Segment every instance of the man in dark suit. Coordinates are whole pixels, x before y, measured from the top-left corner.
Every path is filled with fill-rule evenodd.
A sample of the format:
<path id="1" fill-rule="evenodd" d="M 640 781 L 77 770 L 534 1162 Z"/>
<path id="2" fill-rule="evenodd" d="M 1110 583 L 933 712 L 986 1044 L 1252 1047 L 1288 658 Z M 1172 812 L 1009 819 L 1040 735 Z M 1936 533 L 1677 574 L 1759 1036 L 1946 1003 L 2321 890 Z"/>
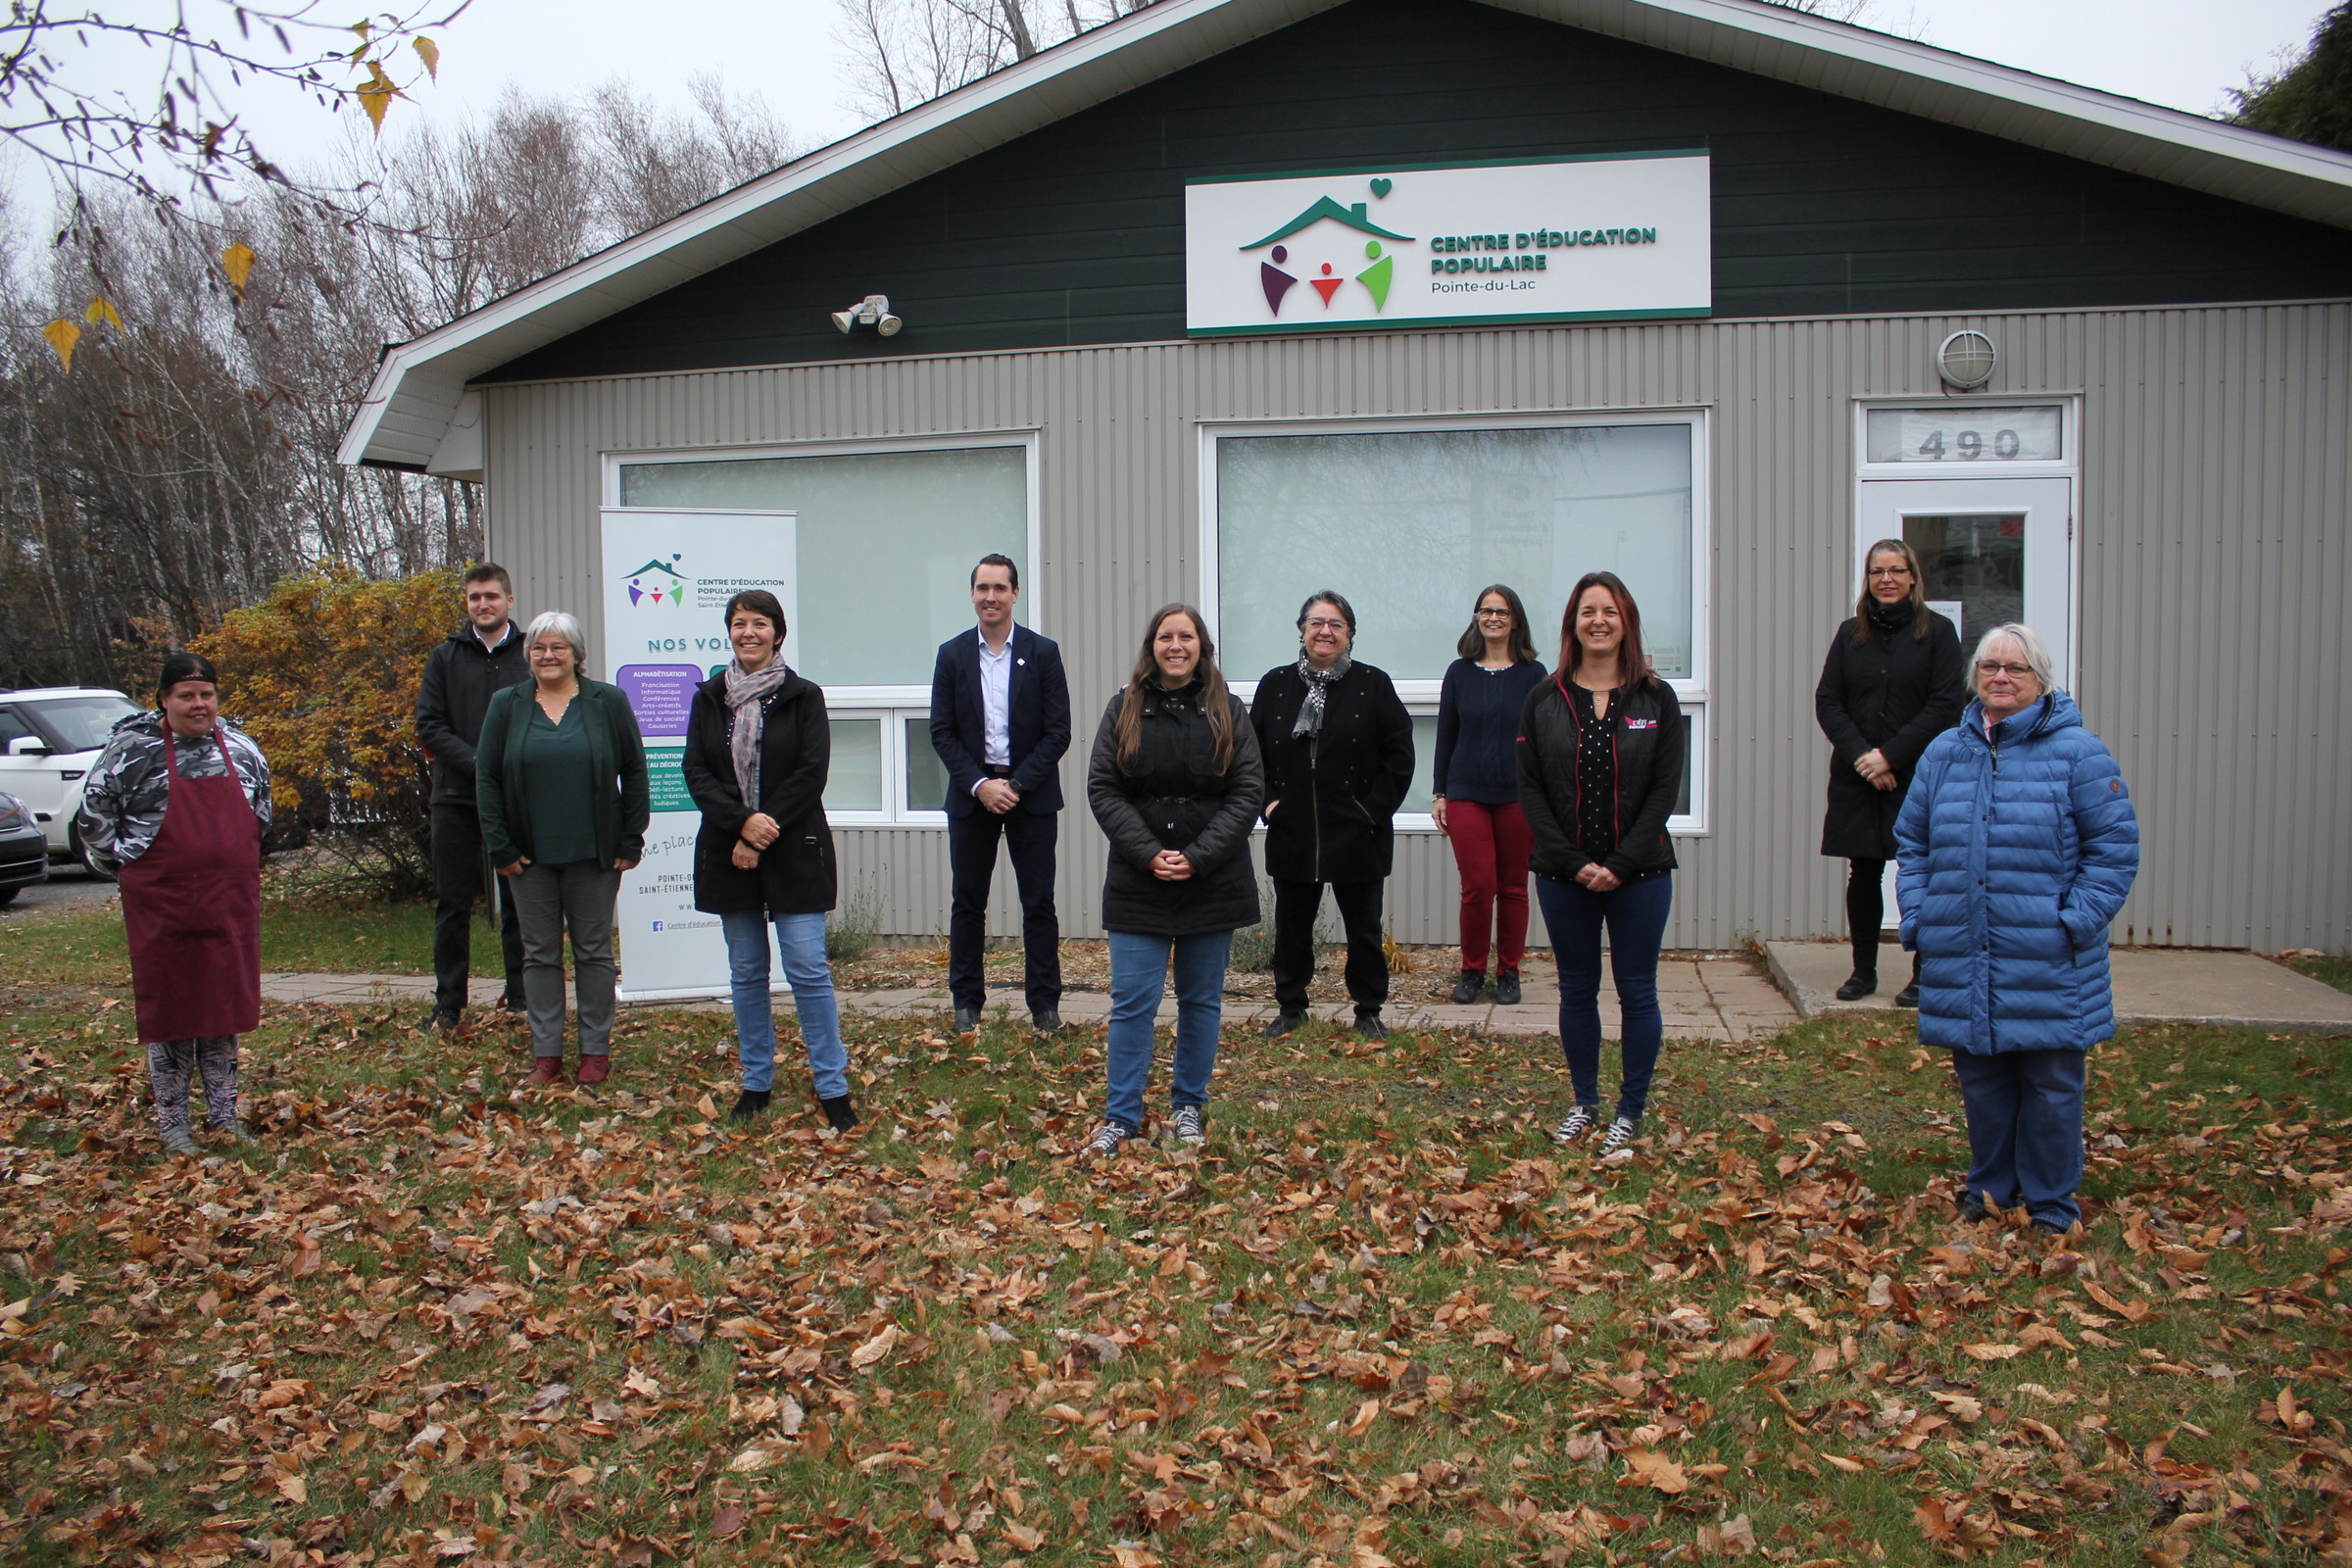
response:
<path id="1" fill-rule="evenodd" d="M 950 986 L 958 1032 L 978 1028 L 985 1002 L 984 957 L 986 907 L 1001 838 L 1009 851 L 1022 906 L 1026 1000 L 1037 1031 L 1050 1034 L 1061 1029 L 1057 917 L 1054 902 L 1057 816 L 1064 803 L 1057 770 L 1072 735 L 1069 697 L 1058 645 L 1012 620 L 1019 594 L 1016 564 L 1004 555 L 990 554 L 975 566 L 969 587 L 979 624 L 940 646 L 933 681 L 930 719 L 932 744 L 946 770 L 952 875 Z"/>

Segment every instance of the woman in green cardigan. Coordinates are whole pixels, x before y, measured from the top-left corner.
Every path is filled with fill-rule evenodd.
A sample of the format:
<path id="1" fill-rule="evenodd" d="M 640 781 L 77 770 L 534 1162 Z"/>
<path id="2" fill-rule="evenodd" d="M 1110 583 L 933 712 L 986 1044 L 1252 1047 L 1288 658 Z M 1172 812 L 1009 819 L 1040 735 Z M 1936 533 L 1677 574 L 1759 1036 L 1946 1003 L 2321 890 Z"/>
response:
<path id="1" fill-rule="evenodd" d="M 531 621 L 524 642 L 532 681 L 497 692 L 487 708 L 477 751 L 477 804 L 485 849 L 515 901 L 524 951 L 524 989 L 535 1060 L 528 1082 L 545 1086 L 561 1079 L 565 1006 L 562 950 L 567 928 L 574 965 L 579 1018 L 579 1085 L 595 1085 L 607 1078 L 617 976 L 612 932 L 620 874 L 639 863 L 651 810 L 644 744 L 633 710 L 619 688 L 583 677 L 587 646 L 577 619 L 564 612 L 547 612 Z"/>

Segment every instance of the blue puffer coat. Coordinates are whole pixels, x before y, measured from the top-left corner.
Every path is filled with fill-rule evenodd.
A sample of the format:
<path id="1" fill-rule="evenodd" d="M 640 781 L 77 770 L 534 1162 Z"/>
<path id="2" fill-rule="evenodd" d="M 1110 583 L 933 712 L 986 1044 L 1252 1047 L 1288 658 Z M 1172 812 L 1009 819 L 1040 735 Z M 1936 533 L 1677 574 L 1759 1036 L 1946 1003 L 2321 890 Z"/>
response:
<path id="1" fill-rule="evenodd" d="M 1985 733 L 1981 702 L 1971 701 L 1958 727 L 1939 734 L 1922 757 L 1896 826 L 1901 945 L 1921 955 L 1920 1036 L 1923 1043 L 1981 1054 L 2083 1048 L 2115 1035 L 2107 929 L 2127 898 L 2138 865 L 2138 828 L 2128 791 L 2113 754 L 2083 726 L 2077 704 L 2058 690 Z"/>

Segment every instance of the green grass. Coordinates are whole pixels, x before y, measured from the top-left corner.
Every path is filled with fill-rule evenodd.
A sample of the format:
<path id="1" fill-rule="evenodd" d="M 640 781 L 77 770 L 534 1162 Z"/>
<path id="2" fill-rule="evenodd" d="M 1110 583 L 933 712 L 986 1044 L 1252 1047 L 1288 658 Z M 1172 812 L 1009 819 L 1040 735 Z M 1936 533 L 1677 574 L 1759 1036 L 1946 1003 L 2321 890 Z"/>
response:
<path id="1" fill-rule="evenodd" d="M 432 906 L 423 903 L 333 902 L 265 898 L 262 925 L 262 966 L 270 971 L 431 974 Z M 0 923 L 0 971 L 24 983 L 128 986 L 129 978 L 126 942 L 119 907 L 50 911 Z M 478 912 L 472 921 L 474 973 L 497 974 L 504 965 L 496 936 Z"/>
<path id="2" fill-rule="evenodd" d="M 2281 959 L 2287 966 L 2339 990 L 2352 994 L 2352 956 L 2295 956 Z"/>
<path id="3" fill-rule="evenodd" d="M 528 1047 L 509 1023 L 443 1040 L 396 1008 L 271 1007 L 245 1054 L 258 1142 L 198 1166 L 159 1161 L 125 1006 L 58 997 L 0 1031 L 0 1258 L 24 1306 L 0 1347 L 0 1557 L 31 1563 L 281 1552 L 431 1560 L 1285 1565 L 1678 1562 L 1747 1531 L 1783 1563 L 1940 1562 L 1930 1528 L 1989 1562 L 2309 1561 L 2341 1537 L 2346 1399 L 2341 1221 L 2352 1097 L 2322 1043 L 2184 1028 L 2138 1030 L 2093 1057 L 2091 1226 L 2071 1249 L 1951 1218 L 1964 1143 L 1946 1062 L 1864 1019 L 1822 1020 L 1754 1046 L 1669 1043 L 1638 1158 L 1603 1169 L 1543 1141 L 1568 1097 L 1556 1056 L 1539 1042 L 1400 1034 L 1380 1048 L 1325 1030 L 1226 1042 L 1203 1155 L 1146 1149 L 1104 1167 L 1066 1157 L 1100 1113 L 1101 1036 L 1037 1042 L 1001 1024 L 959 1042 L 918 1021 L 849 1021 L 865 1127 L 846 1141 L 820 1134 L 803 1070 L 779 1074 L 776 1109 L 747 1134 L 723 1122 L 734 1068 L 723 1015 L 629 1011 L 603 1091 L 512 1094 Z"/>

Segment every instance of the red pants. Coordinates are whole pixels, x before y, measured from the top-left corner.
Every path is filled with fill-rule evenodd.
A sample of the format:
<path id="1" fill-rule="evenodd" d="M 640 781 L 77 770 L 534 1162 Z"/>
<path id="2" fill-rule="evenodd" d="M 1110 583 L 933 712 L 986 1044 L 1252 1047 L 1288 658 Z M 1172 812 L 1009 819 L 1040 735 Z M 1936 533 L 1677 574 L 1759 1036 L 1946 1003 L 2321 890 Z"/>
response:
<path id="1" fill-rule="evenodd" d="M 1463 801 L 1446 802 L 1446 827 L 1459 872 L 1461 963 L 1464 971 L 1486 971 L 1491 921 L 1497 925 L 1498 970 L 1516 972 L 1522 961 L 1529 919 L 1529 866 L 1533 846 L 1532 833 L 1517 802 L 1494 805 Z"/>

